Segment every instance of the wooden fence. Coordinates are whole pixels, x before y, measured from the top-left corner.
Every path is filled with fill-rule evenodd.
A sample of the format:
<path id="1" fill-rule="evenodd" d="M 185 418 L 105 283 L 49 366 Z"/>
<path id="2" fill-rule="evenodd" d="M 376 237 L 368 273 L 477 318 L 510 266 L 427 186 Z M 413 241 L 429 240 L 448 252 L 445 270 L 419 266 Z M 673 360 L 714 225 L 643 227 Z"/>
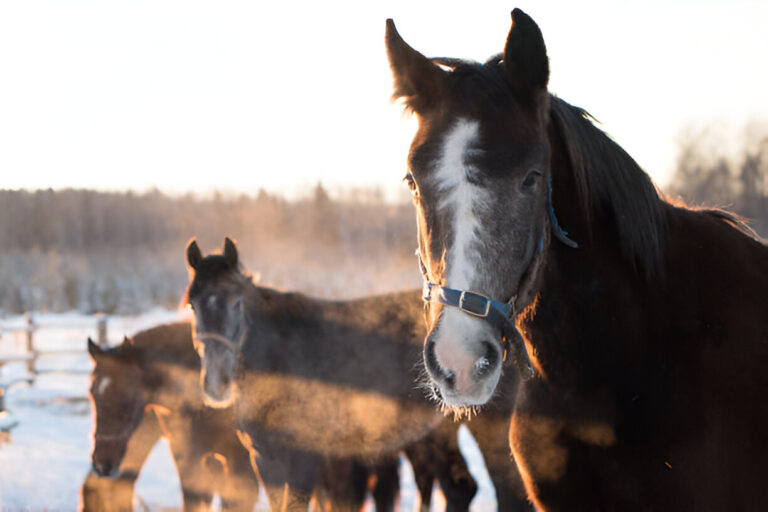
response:
<path id="1" fill-rule="evenodd" d="M 11 387 L 21 383 L 31 384 L 41 372 L 37 367 L 38 357 L 52 355 L 77 355 L 85 353 L 83 349 L 42 349 L 36 345 L 36 339 L 39 332 L 48 329 L 80 331 L 94 327 L 96 331 L 96 341 L 101 345 L 107 345 L 107 316 L 98 314 L 91 317 L 92 321 L 77 324 L 63 323 L 37 323 L 33 314 L 27 312 L 24 316 L 24 325 L 6 328 L 0 325 L 0 421 L 6 411 L 5 406 L 5 394 Z M 7 353 L 3 352 L 2 343 L 6 335 L 12 335 L 17 341 L 19 336 L 23 337 L 24 352 Z M 26 363 L 26 375 L 7 379 L 3 378 L 2 371 L 4 366 L 9 363 L 21 363 Z M 2 420 L 0 424 L 0 429 L 7 427 L 3 427 Z"/>

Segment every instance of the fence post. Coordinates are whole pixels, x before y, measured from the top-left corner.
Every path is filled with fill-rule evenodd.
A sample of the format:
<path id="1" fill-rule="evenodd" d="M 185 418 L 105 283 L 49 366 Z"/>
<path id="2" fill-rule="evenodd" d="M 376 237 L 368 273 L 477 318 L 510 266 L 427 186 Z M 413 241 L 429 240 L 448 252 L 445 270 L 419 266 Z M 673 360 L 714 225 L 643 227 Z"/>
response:
<path id="1" fill-rule="evenodd" d="M 99 313 L 96 315 L 97 319 L 97 343 L 101 346 L 107 346 L 107 318 L 105 314 Z"/>
<path id="2" fill-rule="evenodd" d="M 34 358 L 27 360 L 26 364 L 28 373 L 34 375 L 35 373 L 35 367 L 36 353 L 34 347 L 34 332 L 36 328 L 33 316 L 31 312 L 28 312 L 24 314 L 26 322 L 26 349 L 27 353 L 32 354 Z"/>

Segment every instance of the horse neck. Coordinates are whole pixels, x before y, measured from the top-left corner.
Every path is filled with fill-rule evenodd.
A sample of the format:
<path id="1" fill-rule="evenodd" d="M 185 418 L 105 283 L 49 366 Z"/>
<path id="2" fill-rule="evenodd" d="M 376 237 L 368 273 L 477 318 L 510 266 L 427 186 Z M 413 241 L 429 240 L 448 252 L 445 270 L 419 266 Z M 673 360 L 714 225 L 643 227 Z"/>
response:
<path id="1" fill-rule="evenodd" d="M 647 232 L 649 238 L 663 236 L 663 226 L 654 215 L 637 219 L 637 228 L 632 228 L 632 215 L 639 205 L 623 205 L 618 201 L 611 203 L 610 191 L 617 186 L 597 183 L 598 178 L 641 183 L 643 199 L 661 212 L 665 208 L 656 195 L 651 182 L 623 150 L 595 127 L 577 125 L 590 122 L 579 116 L 564 120 L 583 132 L 574 135 L 572 127 L 564 129 L 563 119 L 555 120 L 549 130 L 552 149 L 551 170 L 553 177 L 552 203 L 559 224 L 580 247 L 573 249 L 552 237 L 538 297 L 531 320 L 526 323 L 529 340 L 535 348 L 545 373 L 571 388 L 588 377 L 587 373 L 608 371 L 608 361 L 622 359 L 622 351 L 633 350 L 643 343 L 640 336 L 642 325 L 634 332 L 618 331 L 617 325 L 633 325 L 630 319 L 611 322 L 608 318 L 624 315 L 639 317 L 647 306 L 647 295 L 656 280 L 660 258 L 653 239 L 647 248 L 638 241 Z M 560 115 L 571 116 L 574 112 L 566 111 Z M 617 221 L 617 215 L 631 218 Z M 593 144 L 586 147 L 573 147 L 579 144 Z M 610 177 L 614 171 L 624 175 Z M 596 173 L 585 177 L 578 173 Z M 588 139 L 599 137 L 597 143 Z M 591 152 L 579 155 L 576 151 Z M 619 164 L 630 167 L 616 168 Z"/>
<path id="2" fill-rule="evenodd" d="M 179 409 L 180 404 L 196 402 L 198 397 L 194 392 L 199 386 L 199 359 L 193 349 L 190 335 L 189 347 L 173 345 L 157 345 L 162 340 L 154 340 L 155 344 L 148 343 L 136 349 L 136 359 L 141 371 L 141 379 L 140 384 L 144 406 L 157 405 L 173 410 Z M 190 360 L 190 353 L 197 359 Z"/>
<path id="3" fill-rule="evenodd" d="M 601 256 L 618 252 L 625 263 L 649 281 L 663 275 L 663 255 L 666 243 L 667 209 L 650 178 L 626 152 L 606 134 L 595 126 L 586 112 L 570 105 L 557 98 L 552 98 L 549 132 L 552 154 L 553 207 L 560 223 L 584 250 L 591 249 Z"/>

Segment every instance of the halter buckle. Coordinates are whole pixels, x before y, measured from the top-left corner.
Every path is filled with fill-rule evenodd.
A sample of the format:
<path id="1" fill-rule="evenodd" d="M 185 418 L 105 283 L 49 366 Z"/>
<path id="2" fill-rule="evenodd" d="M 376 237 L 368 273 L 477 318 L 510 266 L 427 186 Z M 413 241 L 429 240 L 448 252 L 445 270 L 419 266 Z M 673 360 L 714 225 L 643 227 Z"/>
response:
<path id="1" fill-rule="evenodd" d="M 487 318 L 490 312 L 491 302 L 488 298 L 480 294 L 463 290 L 462 291 L 458 303 L 458 308 L 462 311 L 473 316 L 481 318 Z M 472 305 L 472 301 L 477 301 L 479 300 L 483 301 L 480 307 L 485 309 L 478 309 L 472 306 L 478 306 L 477 302 Z"/>

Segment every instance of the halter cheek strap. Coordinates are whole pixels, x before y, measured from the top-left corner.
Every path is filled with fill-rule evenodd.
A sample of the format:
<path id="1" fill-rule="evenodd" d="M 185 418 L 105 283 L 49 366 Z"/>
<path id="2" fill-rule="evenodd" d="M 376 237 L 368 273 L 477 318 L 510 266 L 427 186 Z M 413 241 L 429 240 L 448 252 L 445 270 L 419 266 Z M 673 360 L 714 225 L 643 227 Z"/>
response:
<path id="1" fill-rule="evenodd" d="M 552 175 L 550 171 L 547 177 L 547 190 L 546 205 L 552 231 L 557 239 L 566 245 L 572 248 L 578 248 L 578 244 L 570 238 L 568 236 L 568 232 L 561 227 L 556 217 L 552 200 Z M 542 245 L 540 241 L 540 252 L 542 249 Z"/>

